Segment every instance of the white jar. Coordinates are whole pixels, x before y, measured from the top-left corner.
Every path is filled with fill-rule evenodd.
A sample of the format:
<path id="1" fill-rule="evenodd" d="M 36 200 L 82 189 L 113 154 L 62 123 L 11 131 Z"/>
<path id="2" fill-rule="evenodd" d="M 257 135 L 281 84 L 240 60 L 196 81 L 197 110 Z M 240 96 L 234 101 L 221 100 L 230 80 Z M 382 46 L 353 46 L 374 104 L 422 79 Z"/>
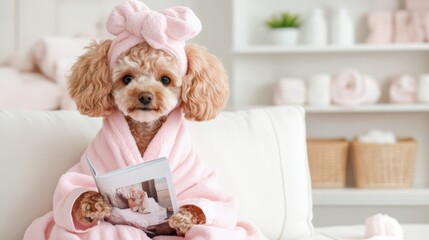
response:
<path id="1" fill-rule="evenodd" d="M 328 39 L 327 28 L 327 24 L 324 12 L 322 9 L 318 8 L 314 9 L 305 22 L 304 31 L 305 32 L 304 36 L 304 40 L 305 44 L 309 45 L 318 46 L 323 46 L 327 45 Z"/>
<path id="2" fill-rule="evenodd" d="M 316 106 L 325 107 L 330 105 L 331 103 L 331 76 L 328 74 L 318 74 L 309 78 L 307 82 L 307 101 L 309 105 Z"/>
<path id="3" fill-rule="evenodd" d="M 331 20 L 330 39 L 333 45 L 345 46 L 349 46 L 355 44 L 355 35 L 354 24 L 352 19 L 347 9 L 341 8 L 335 12 Z"/>
<path id="4" fill-rule="evenodd" d="M 429 103 L 429 74 L 424 74 L 419 77 L 418 94 L 418 98 L 419 102 L 425 103 Z"/>

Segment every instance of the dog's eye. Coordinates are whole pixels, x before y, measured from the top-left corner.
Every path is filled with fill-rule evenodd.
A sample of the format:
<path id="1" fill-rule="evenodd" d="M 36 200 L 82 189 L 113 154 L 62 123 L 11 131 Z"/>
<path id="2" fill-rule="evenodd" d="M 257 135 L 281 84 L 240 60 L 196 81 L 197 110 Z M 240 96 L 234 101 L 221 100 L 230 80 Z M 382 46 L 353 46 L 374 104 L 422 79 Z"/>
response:
<path id="1" fill-rule="evenodd" d="M 91 222 L 94 220 L 90 217 L 85 217 L 85 219 L 87 222 Z"/>
<path id="2" fill-rule="evenodd" d="M 162 76 L 160 80 L 162 84 L 166 86 L 167 85 L 171 82 L 170 78 L 166 77 L 168 76 Z"/>
<path id="3" fill-rule="evenodd" d="M 134 78 L 130 75 L 127 75 L 125 76 L 124 76 L 122 80 L 123 80 L 123 81 L 127 86 L 133 79 Z"/>

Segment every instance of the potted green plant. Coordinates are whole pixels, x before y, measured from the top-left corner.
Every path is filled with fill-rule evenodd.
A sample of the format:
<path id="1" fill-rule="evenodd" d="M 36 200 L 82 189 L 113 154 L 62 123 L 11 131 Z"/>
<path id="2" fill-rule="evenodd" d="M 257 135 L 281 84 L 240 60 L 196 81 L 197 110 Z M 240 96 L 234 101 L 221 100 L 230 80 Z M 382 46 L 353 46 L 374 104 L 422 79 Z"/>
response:
<path id="1" fill-rule="evenodd" d="M 297 44 L 299 35 L 299 30 L 300 22 L 299 15 L 292 14 L 288 12 L 284 12 L 277 15 L 275 15 L 265 22 L 267 26 L 272 30 L 272 38 L 274 43 L 281 45 L 292 46 Z"/>

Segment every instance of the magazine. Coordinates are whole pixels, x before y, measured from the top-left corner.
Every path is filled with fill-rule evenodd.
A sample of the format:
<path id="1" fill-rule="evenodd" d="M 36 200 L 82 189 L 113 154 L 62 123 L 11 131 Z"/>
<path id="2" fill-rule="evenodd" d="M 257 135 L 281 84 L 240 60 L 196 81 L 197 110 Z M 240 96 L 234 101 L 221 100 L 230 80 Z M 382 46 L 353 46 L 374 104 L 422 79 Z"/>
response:
<path id="1" fill-rule="evenodd" d="M 168 220 L 170 216 L 177 212 L 178 208 L 170 169 L 167 158 L 162 158 L 134 165 L 102 174 L 98 174 L 94 166 L 87 156 L 88 164 L 93 175 L 99 192 L 110 202 L 113 208 L 110 216 L 106 220 L 113 224 L 130 225 L 141 229 L 147 233 L 149 237 L 161 235 L 176 235 L 168 225 Z"/>

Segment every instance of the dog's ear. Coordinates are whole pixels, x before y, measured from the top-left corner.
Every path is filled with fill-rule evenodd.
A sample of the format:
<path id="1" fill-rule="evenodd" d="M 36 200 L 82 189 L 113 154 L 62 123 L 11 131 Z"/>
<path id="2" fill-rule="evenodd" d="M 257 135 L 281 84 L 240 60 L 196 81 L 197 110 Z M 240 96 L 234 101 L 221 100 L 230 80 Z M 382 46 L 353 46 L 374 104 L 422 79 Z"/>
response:
<path id="1" fill-rule="evenodd" d="M 111 94 L 112 88 L 112 83 L 107 54 L 108 56 L 111 40 L 106 40 L 99 43 L 95 42 L 90 45 L 87 53 L 79 57 L 78 61 L 73 65 L 71 75 L 69 79 L 69 94 L 75 101 L 78 109 L 82 114 L 94 117 L 106 116 L 111 112 L 114 106 L 113 99 Z"/>
<path id="2" fill-rule="evenodd" d="M 221 109 L 225 106 L 229 96 L 229 91 L 228 78 L 225 70 L 221 62 L 213 55 L 209 53 L 206 48 L 195 44 L 188 44 L 185 49 L 188 62 L 188 70 L 183 80 L 182 89 L 182 107 L 185 117 L 190 120 L 203 121 L 215 118 Z"/>

